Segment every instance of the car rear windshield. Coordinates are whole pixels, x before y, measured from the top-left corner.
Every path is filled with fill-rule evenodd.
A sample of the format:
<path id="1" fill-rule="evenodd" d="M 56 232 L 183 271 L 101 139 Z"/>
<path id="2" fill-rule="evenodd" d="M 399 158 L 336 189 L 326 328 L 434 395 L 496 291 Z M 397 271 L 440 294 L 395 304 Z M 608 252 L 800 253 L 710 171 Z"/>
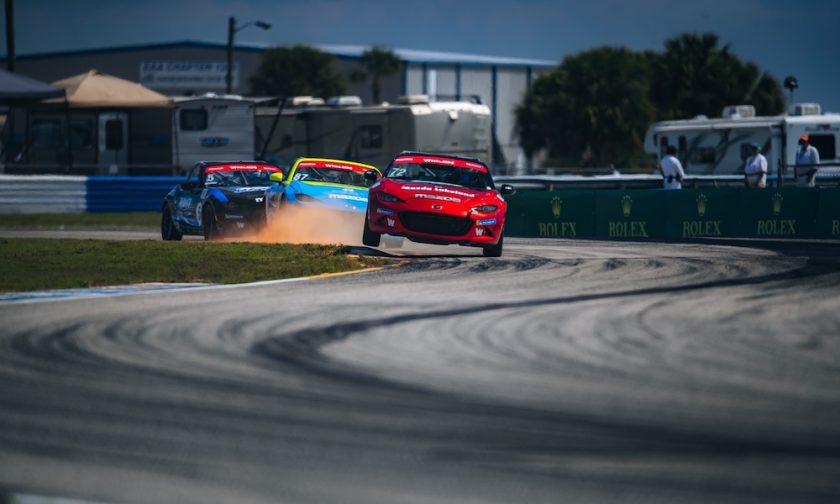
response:
<path id="1" fill-rule="evenodd" d="M 488 173 L 469 168 L 436 164 L 416 163 L 402 163 L 400 164 L 392 164 L 385 173 L 386 178 L 459 186 L 472 189 L 483 190 L 494 188 L 492 177 Z"/>
<path id="2" fill-rule="evenodd" d="M 227 187 L 234 186 L 266 186 L 270 185 L 269 176 L 274 172 L 266 170 L 220 170 L 207 173 L 205 184 L 207 186 Z"/>
<path id="3" fill-rule="evenodd" d="M 371 186 L 371 182 L 366 180 L 363 171 L 353 171 L 346 169 L 340 169 L 324 167 L 298 167 L 293 176 L 294 180 L 310 182 L 322 182 L 349 185 L 363 187 Z"/>

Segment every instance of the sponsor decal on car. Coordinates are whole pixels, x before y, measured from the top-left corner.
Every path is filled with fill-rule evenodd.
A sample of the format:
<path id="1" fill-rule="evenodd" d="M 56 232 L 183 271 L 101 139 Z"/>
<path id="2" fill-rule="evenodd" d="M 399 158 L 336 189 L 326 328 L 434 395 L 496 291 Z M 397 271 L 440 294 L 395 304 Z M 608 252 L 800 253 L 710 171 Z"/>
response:
<path id="1" fill-rule="evenodd" d="M 478 223 L 480 225 L 494 225 L 497 223 L 496 219 L 482 219 L 484 220 L 479 220 Z"/>
<path id="2" fill-rule="evenodd" d="M 421 199 L 428 199 L 448 201 L 453 202 L 460 203 L 462 199 L 453 197 L 432 194 L 420 193 L 414 194 L 414 198 Z"/>
<path id="3" fill-rule="evenodd" d="M 297 167 L 302 168 L 329 168 L 348 171 L 365 172 L 372 169 L 371 167 L 359 165 L 339 163 L 327 161 L 302 161 L 298 163 Z"/>
<path id="4" fill-rule="evenodd" d="M 328 195 L 328 199 L 349 200 L 363 202 L 367 202 L 369 198 L 365 197 L 346 194 L 338 194 L 332 193 Z"/>
<path id="5" fill-rule="evenodd" d="M 448 194 L 452 194 L 468 198 L 472 198 L 473 194 L 457 190 L 444 187 L 428 185 L 402 185 L 399 189 L 406 191 L 424 191 Z M 415 198 L 422 197 L 418 194 L 415 194 Z"/>
<path id="6" fill-rule="evenodd" d="M 270 186 L 249 186 L 247 187 L 239 187 L 231 189 L 227 189 L 234 193 L 242 193 L 249 192 L 266 191 Z"/>
<path id="7" fill-rule="evenodd" d="M 265 165 L 243 164 L 225 164 L 221 165 L 215 165 L 207 167 L 204 172 L 208 173 L 226 171 L 259 171 L 278 172 L 281 170 L 275 166 Z"/>

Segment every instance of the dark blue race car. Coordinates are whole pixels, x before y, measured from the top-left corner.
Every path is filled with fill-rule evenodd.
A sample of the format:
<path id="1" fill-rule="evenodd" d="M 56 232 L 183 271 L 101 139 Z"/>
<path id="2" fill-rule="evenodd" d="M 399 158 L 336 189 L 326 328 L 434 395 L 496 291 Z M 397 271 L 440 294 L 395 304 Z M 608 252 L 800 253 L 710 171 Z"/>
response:
<path id="1" fill-rule="evenodd" d="M 161 232 L 163 240 L 179 240 L 186 234 L 204 236 L 206 240 L 220 239 L 227 235 L 259 230 L 266 224 L 265 190 L 270 186 L 269 178 L 272 173 L 282 173 L 281 169 L 272 165 L 256 161 L 224 162 L 198 162 L 192 169 L 186 181 L 176 186 L 165 196 L 162 207 Z"/>

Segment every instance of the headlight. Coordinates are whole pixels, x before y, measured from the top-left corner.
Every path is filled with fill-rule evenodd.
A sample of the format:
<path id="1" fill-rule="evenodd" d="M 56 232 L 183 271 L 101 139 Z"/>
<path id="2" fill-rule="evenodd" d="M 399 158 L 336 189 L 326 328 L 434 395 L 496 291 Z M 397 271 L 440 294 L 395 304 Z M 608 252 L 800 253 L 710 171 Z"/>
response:
<path id="1" fill-rule="evenodd" d="M 482 213 L 490 213 L 496 211 L 498 207 L 494 205 L 484 205 L 482 206 L 476 207 L 472 209 L 473 212 Z"/>
<path id="2" fill-rule="evenodd" d="M 394 196 L 387 193 L 381 192 L 382 193 L 378 193 L 378 196 L 381 201 L 393 203 L 399 203 L 404 201 Z"/>
<path id="3" fill-rule="evenodd" d="M 316 203 L 320 201 L 316 198 L 312 197 L 305 194 L 296 194 L 295 197 L 300 201 L 314 203 Z"/>

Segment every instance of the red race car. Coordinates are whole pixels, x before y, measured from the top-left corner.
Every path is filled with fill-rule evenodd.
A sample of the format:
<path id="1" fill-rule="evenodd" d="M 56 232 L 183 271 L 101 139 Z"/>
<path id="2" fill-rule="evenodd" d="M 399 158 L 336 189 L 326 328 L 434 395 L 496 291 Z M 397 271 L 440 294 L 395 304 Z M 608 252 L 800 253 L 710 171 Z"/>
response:
<path id="1" fill-rule="evenodd" d="M 362 241 L 366 246 L 379 247 L 381 234 L 402 236 L 416 242 L 436 244 L 454 244 L 482 247 L 484 256 L 498 257 L 502 254 L 504 225 L 507 205 L 502 196 L 515 193 L 511 185 L 502 185 L 497 192 L 487 166 L 478 159 L 416 152 L 403 152 L 391 161 L 382 178 L 378 179 L 373 171 L 365 175 L 375 182 L 370 188 Z"/>

